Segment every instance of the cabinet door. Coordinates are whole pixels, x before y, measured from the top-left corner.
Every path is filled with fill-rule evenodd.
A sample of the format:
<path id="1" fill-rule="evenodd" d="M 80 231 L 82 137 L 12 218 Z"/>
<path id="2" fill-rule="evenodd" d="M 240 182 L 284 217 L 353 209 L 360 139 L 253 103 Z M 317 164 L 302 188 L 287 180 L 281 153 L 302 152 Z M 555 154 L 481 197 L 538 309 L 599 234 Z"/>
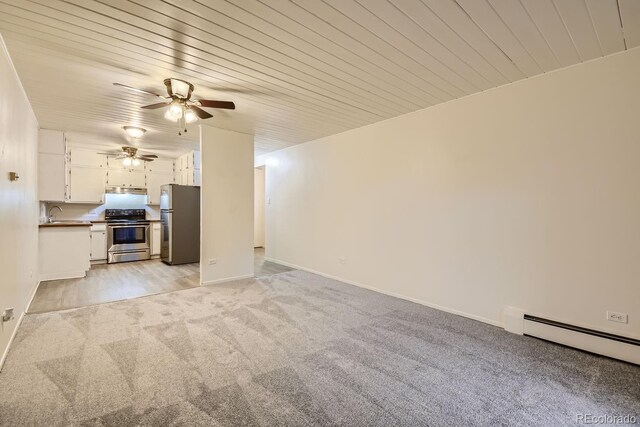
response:
<path id="1" fill-rule="evenodd" d="M 113 169 L 108 171 L 107 184 L 109 186 L 114 186 L 123 187 L 128 186 L 129 182 L 129 171 L 124 169 Z"/>
<path id="2" fill-rule="evenodd" d="M 174 169 L 174 162 L 170 160 L 155 160 L 146 164 L 146 168 L 147 172 L 158 173 L 173 173 Z"/>
<path id="3" fill-rule="evenodd" d="M 65 155 L 65 140 L 64 133 L 60 131 L 41 129 L 39 132 L 39 144 L 38 149 L 39 153 Z"/>
<path id="4" fill-rule="evenodd" d="M 193 168 L 198 170 L 201 169 L 201 152 L 199 151 L 194 151 L 193 154 Z"/>
<path id="5" fill-rule="evenodd" d="M 160 255 L 161 249 L 161 223 L 152 223 L 152 232 L 151 251 L 151 255 Z"/>
<path id="6" fill-rule="evenodd" d="M 135 171 L 145 171 L 145 161 L 139 160 L 138 166 L 132 163 L 129 168 L 130 170 Z"/>
<path id="7" fill-rule="evenodd" d="M 193 169 L 194 167 L 194 153 L 193 151 L 186 153 L 186 164 L 185 169 Z"/>
<path id="8" fill-rule="evenodd" d="M 60 202 L 65 200 L 65 158 L 64 154 L 56 154 L 40 153 L 38 156 L 38 193 L 40 201 L 53 201 Z"/>
<path id="9" fill-rule="evenodd" d="M 181 180 L 182 185 L 193 185 L 193 180 L 192 177 L 190 181 L 189 177 L 191 173 L 192 176 L 192 170 L 191 170 L 186 169 L 181 172 L 182 175 Z"/>
<path id="10" fill-rule="evenodd" d="M 195 169 L 194 172 L 194 181 L 192 185 L 196 186 L 200 186 L 201 184 L 201 170 L 197 169 Z"/>
<path id="11" fill-rule="evenodd" d="M 83 149 L 72 147 L 69 150 L 69 161 L 71 165 L 76 166 L 84 166 L 98 168 L 107 168 L 107 155 L 98 154 L 95 150 Z"/>
<path id="12" fill-rule="evenodd" d="M 166 173 L 162 174 L 147 174 L 146 178 L 147 198 L 147 204 L 152 205 L 160 205 L 160 190 L 162 185 L 169 184 L 173 183 L 174 177 L 173 173 Z"/>
<path id="13" fill-rule="evenodd" d="M 97 168 L 73 167 L 69 167 L 69 188 L 68 201 L 76 203 L 103 203 L 106 177 L 106 170 Z"/>
<path id="14" fill-rule="evenodd" d="M 116 170 L 124 170 L 128 169 L 123 165 L 123 159 L 119 159 L 115 156 L 107 156 L 107 164 L 109 169 L 111 170 L 115 169 Z"/>
<path id="15" fill-rule="evenodd" d="M 92 261 L 97 260 L 107 260 L 107 238 L 105 229 L 100 231 L 91 231 L 90 235 L 91 239 L 91 256 L 90 258 Z"/>
<path id="16" fill-rule="evenodd" d="M 143 188 L 144 188 L 146 184 L 145 179 L 145 173 L 142 171 L 130 171 L 129 174 L 129 180 L 128 184 L 130 187 Z"/>

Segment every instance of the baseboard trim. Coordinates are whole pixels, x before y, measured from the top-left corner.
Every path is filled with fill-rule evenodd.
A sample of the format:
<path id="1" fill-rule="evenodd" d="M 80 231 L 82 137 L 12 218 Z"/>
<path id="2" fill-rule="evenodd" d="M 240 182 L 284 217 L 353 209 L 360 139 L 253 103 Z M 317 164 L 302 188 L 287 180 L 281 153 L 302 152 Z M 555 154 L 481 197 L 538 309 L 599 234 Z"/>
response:
<path id="1" fill-rule="evenodd" d="M 7 355 L 19 328 L 32 302 L 38 288 L 41 282 L 39 280 L 31 290 L 30 295 L 23 311 L 21 312 L 17 322 L 10 338 L 0 360 L 0 371 L 2 371 Z"/>
<path id="2" fill-rule="evenodd" d="M 247 274 L 249 275 L 244 275 L 219 279 L 209 281 L 201 282 L 201 286 L 205 286 L 219 284 L 237 280 L 240 280 L 249 278 L 253 278 L 256 276 L 253 274 Z"/>
<path id="3" fill-rule="evenodd" d="M 5 362 L 10 348 L 19 328 L 25 315 L 25 312 L 21 312 L 21 313 L 16 323 L 16 325 L 8 342 L 6 347 L 0 360 L 0 371 L 2 371 Z"/>
<path id="4" fill-rule="evenodd" d="M 86 277 L 86 270 L 79 270 L 77 271 L 73 271 L 61 273 L 53 273 L 40 275 L 40 281 L 59 280 L 63 279 L 80 278 Z"/>
<path id="5" fill-rule="evenodd" d="M 457 315 L 492 325 L 498 327 L 503 328 L 503 322 L 497 321 L 458 310 L 443 306 L 423 300 L 392 292 L 391 292 L 350 280 L 337 276 L 331 275 L 315 270 L 273 258 L 265 257 L 265 260 L 283 265 L 292 268 L 315 274 L 331 279 L 386 295 L 412 302 L 438 310 Z"/>

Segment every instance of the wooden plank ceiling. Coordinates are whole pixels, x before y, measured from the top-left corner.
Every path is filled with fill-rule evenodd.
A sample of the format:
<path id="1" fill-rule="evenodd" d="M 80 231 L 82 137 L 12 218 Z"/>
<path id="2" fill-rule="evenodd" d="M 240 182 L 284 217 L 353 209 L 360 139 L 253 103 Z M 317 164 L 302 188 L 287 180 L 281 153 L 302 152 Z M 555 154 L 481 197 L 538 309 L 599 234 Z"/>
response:
<path id="1" fill-rule="evenodd" d="M 142 140 L 144 148 L 177 149 L 196 142 L 197 127 L 192 125 L 188 134 L 178 138 L 176 126 L 163 118 L 163 110 L 142 110 L 138 107 L 158 101 L 155 97 L 130 92 L 111 85 L 116 82 L 163 93 L 162 79 L 175 76 L 195 84 L 194 98 L 234 100 L 237 111 L 209 110 L 215 115 L 208 123 L 218 127 L 256 134 L 256 155 L 379 121 L 567 66 L 638 46 L 640 42 L 640 0 L 169 0 L 0 0 L 0 29 L 42 127 L 103 135 L 123 139 L 123 125 L 139 125 L 149 130 Z"/>

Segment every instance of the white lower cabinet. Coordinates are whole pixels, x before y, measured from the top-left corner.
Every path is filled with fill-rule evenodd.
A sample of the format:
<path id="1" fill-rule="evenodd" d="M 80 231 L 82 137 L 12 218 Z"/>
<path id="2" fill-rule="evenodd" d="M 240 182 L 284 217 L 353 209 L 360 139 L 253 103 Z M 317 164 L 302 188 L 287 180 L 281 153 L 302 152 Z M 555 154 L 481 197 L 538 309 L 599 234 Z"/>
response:
<path id="1" fill-rule="evenodd" d="M 151 251 L 152 256 L 156 255 L 160 255 L 161 251 L 161 224 L 158 222 L 152 222 L 152 228 Z"/>
<path id="2" fill-rule="evenodd" d="M 67 195 L 68 197 L 67 201 L 75 203 L 86 203 L 99 204 L 103 203 L 104 199 L 106 176 L 106 170 L 101 168 L 96 168 L 78 167 L 70 166 L 68 173 L 68 183 L 69 187 Z"/>
<path id="3" fill-rule="evenodd" d="M 90 229 L 91 249 L 91 253 L 90 257 L 91 261 L 101 261 L 107 259 L 107 237 L 106 224 L 94 224 Z"/>
<path id="4" fill-rule="evenodd" d="M 40 226 L 39 231 L 38 258 L 40 281 L 84 277 L 90 268 L 90 236 L 89 225 L 82 225 L 78 226 Z"/>

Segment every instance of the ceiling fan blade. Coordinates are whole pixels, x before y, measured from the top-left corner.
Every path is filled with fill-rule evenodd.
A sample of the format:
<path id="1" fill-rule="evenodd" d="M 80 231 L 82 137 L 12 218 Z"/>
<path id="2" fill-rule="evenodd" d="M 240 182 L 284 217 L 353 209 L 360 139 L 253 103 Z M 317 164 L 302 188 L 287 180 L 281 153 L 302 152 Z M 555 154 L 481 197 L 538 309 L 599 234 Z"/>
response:
<path id="1" fill-rule="evenodd" d="M 158 157 L 157 155 L 151 154 L 144 154 L 140 153 L 139 155 L 142 157 L 147 157 L 157 159 Z"/>
<path id="2" fill-rule="evenodd" d="M 236 105 L 232 102 L 228 101 L 206 100 L 197 100 L 196 102 L 200 104 L 200 106 L 210 108 L 229 109 L 234 110 Z"/>
<path id="3" fill-rule="evenodd" d="M 207 119 L 212 117 L 214 116 L 210 114 L 202 109 L 195 106 L 192 106 L 190 107 L 200 119 Z"/>
<path id="4" fill-rule="evenodd" d="M 139 157 L 136 158 L 143 161 L 154 161 L 154 158 L 152 158 L 144 156 L 141 156 Z"/>
<path id="5" fill-rule="evenodd" d="M 160 103 L 152 104 L 144 106 L 143 106 L 140 108 L 147 109 L 156 109 L 164 107 L 170 104 L 166 102 L 162 102 Z"/>
<path id="6" fill-rule="evenodd" d="M 151 95 L 161 98 L 165 99 L 169 99 L 165 96 L 163 96 L 156 93 L 141 89 L 136 88 L 122 84 L 118 83 L 112 83 L 116 86 L 122 87 L 127 89 L 133 91 L 140 93 Z"/>

